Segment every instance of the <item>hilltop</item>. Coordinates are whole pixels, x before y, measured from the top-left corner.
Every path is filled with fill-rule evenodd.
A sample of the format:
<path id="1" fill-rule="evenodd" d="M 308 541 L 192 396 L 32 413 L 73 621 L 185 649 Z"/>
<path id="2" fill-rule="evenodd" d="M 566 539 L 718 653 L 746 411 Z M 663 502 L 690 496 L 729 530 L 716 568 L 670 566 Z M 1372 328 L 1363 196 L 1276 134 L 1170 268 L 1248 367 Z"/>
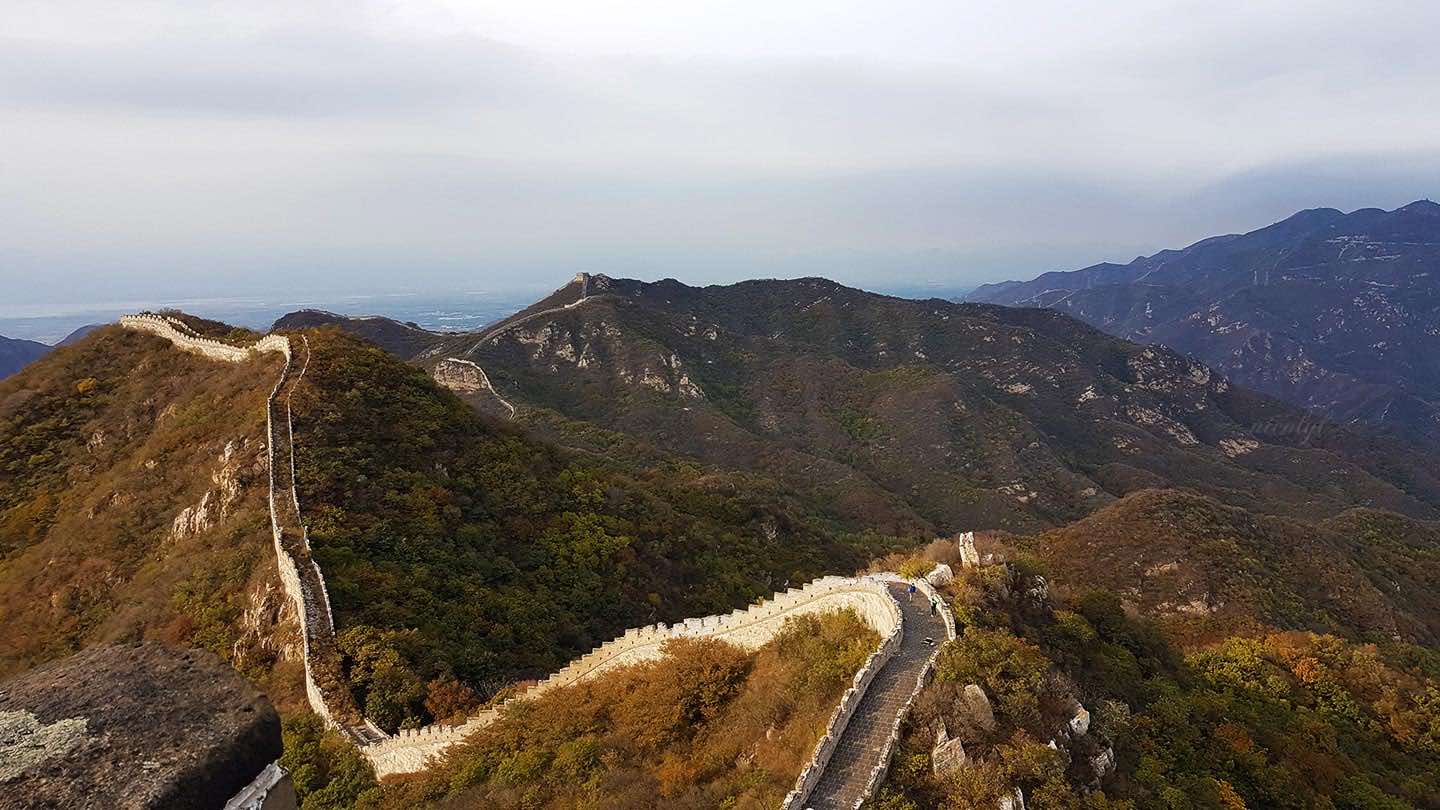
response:
<path id="1" fill-rule="evenodd" d="M 95 644 L 144 639 L 202 647 L 223 654 L 282 702 L 295 691 L 284 686 L 295 673 L 297 638 L 280 627 L 282 608 L 270 542 L 265 490 L 264 401 L 279 367 L 266 359 L 243 365 L 218 364 L 175 350 L 162 340 L 106 325 L 69 347 L 58 348 L 0 385 L 0 673 L 14 672 Z M 274 668 L 285 676 L 271 681 Z"/>
<path id="2" fill-rule="evenodd" d="M 1369 208 L 1346 213 L 1326 208 L 1302 211 L 1282 221 L 1245 234 L 1211 237 L 1179 250 L 1168 250 L 1121 265 L 1105 263 L 1069 272 L 1047 272 L 1030 281 L 984 285 L 966 297 L 971 301 L 1055 309 L 1130 340 L 1161 344 L 1193 356 L 1236 382 L 1342 421 L 1361 421 L 1440 439 L 1440 287 L 1440 205 L 1424 199 L 1391 211 Z"/>
<path id="3" fill-rule="evenodd" d="M 1141 614 L 1169 624 L 1180 637 L 1197 642 L 1272 626 L 1376 640 L 1401 639 L 1432 645 L 1440 640 L 1440 524 L 1367 509 L 1352 509 L 1329 519 L 1312 522 L 1256 515 L 1195 494 L 1164 489 L 1137 492 L 1080 521 L 1018 542 L 1044 559 L 1061 585 L 1077 594 L 1096 587 L 1119 593 Z"/>
<path id="4" fill-rule="evenodd" d="M 272 331 L 286 332 L 343 324 L 347 330 L 398 356 L 410 358 L 438 342 L 439 336 L 421 329 L 418 325 L 410 322 L 402 322 L 380 316 L 352 318 L 321 310 L 307 309 L 287 314 L 273 324 Z"/>

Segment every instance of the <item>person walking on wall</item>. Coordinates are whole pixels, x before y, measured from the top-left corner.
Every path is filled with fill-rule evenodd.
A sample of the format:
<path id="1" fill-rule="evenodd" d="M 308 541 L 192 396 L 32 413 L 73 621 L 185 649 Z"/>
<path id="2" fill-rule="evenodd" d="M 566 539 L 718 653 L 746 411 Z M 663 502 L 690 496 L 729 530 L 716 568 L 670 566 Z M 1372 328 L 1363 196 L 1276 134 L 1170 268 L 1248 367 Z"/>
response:
<path id="1" fill-rule="evenodd" d="M 907 593 L 907 597 L 913 604 L 914 597 L 917 591 L 917 588 L 915 584 L 911 583 L 908 588 Z"/>

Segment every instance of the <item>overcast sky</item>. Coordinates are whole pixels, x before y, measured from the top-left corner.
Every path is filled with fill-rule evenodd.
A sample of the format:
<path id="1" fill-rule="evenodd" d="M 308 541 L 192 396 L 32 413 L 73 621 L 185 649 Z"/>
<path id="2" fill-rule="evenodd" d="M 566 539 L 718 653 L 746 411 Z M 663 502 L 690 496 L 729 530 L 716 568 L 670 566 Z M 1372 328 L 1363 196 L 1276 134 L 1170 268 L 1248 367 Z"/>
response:
<path id="1" fill-rule="evenodd" d="M 1440 192 L 1440 3 L 1429 0 L 1186 1 L 719 0 L 412 0 L 408 2 L 0 0 L 0 298 L 32 301 L 266 290 L 465 291 L 555 287 L 578 270 L 696 282 L 817 274 L 878 289 L 959 287 L 1178 247 L 1214 233 L 1253 229 L 1304 207 L 1393 207 Z"/>

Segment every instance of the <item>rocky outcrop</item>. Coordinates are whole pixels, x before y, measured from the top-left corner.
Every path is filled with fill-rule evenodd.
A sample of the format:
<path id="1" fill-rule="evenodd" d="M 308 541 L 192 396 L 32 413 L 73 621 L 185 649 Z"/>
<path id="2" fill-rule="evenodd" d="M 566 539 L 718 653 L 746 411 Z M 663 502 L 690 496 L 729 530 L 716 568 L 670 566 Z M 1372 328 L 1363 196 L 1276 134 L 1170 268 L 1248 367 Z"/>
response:
<path id="1" fill-rule="evenodd" d="M 961 700 L 964 710 L 962 715 L 980 731 L 989 732 L 994 731 L 997 723 L 990 700 L 982 687 L 973 683 L 967 685 L 964 689 Z"/>
<path id="2" fill-rule="evenodd" d="M 925 580 L 933 586 L 939 587 L 953 582 L 955 578 L 952 567 L 947 564 L 939 563 L 925 576 Z"/>
<path id="3" fill-rule="evenodd" d="M 1103 779 L 1114 772 L 1116 763 L 1113 747 L 1106 747 L 1090 758 L 1090 764 L 1097 780 Z"/>
<path id="4" fill-rule="evenodd" d="M 431 370 L 432 377 L 437 383 L 458 393 L 468 393 L 484 390 L 488 386 L 484 383 L 480 367 L 475 363 L 454 358 L 448 358 L 437 363 Z"/>
<path id="5" fill-rule="evenodd" d="M 1076 736 L 1082 736 L 1088 733 L 1091 720 L 1090 712 L 1077 702 L 1073 704 L 1070 717 L 1067 722 L 1067 726 L 1070 732 Z"/>
<path id="6" fill-rule="evenodd" d="M 211 482 L 215 488 L 206 491 L 198 502 L 181 510 L 173 520 L 170 535 L 172 541 L 203 533 L 231 514 L 248 486 L 265 474 L 268 461 L 263 443 L 258 443 L 243 439 L 227 441 L 218 458 L 217 465 L 211 474 Z"/>
<path id="7" fill-rule="evenodd" d="M 514 418 L 516 411 L 515 406 L 499 394 L 491 383 L 483 368 L 473 361 L 456 358 L 447 358 L 438 362 L 431 370 L 432 378 L 441 385 L 460 394 L 470 394 L 488 390 L 500 405 L 507 409 L 509 417 Z"/>
<path id="8" fill-rule="evenodd" d="M 213 513 L 212 492 L 207 491 L 197 504 L 184 508 L 173 521 L 170 536 L 171 540 L 177 540 L 207 531 L 214 525 L 215 517 Z"/>
<path id="9" fill-rule="evenodd" d="M 956 538 L 957 547 L 961 558 L 962 567 L 969 568 L 976 568 L 980 566 L 981 560 L 975 544 L 975 538 L 973 530 L 959 534 Z"/>
<path id="10" fill-rule="evenodd" d="M 219 658 L 207 652 L 148 644 L 97 647 L 39 668 L 0 685 L 0 806 L 13 810 L 28 808 L 220 808 L 257 779 L 281 754 L 280 721 L 268 701 Z M 278 779 L 264 795 L 285 793 Z M 283 801 L 265 807 L 285 807 Z"/>
<path id="11" fill-rule="evenodd" d="M 937 778 L 943 779 L 964 767 L 969 761 L 961 740 L 950 738 L 946 727 L 942 721 L 937 731 L 936 741 L 931 751 L 932 771 Z"/>

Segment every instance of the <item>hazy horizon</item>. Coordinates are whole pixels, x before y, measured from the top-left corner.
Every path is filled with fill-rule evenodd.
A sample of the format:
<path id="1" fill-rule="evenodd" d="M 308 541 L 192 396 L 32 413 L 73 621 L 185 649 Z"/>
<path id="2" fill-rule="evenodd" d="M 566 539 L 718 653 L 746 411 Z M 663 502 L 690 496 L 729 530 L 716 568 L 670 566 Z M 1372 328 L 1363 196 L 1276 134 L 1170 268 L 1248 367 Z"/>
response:
<path id="1" fill-rule="evenodd" d="M 817 274 L 876 291 L 963 290 L 982 283 L 1135 258 L 1217 234 L 1253 230 L 1306 208 L 1394 208 L 1440 190 L 1440 114 L 1431 102 L 1440 58 L 1428 39 L 1440 25 L 1440 6 L 1421 2 L 1340 3 L 1042 2 L 1020 7 L 1000 2 L 627 2 L 602 5 L 539 0 L 523 4 L 475 1 L 199 3 L 20 0 L 11 6 L 0 42 L 0 215 L 0 285 L 10 306 L 192 298 L 332 299 L 361 294 L 524 296 L 553 288 L 578 271 L 700 284 Z"/>

